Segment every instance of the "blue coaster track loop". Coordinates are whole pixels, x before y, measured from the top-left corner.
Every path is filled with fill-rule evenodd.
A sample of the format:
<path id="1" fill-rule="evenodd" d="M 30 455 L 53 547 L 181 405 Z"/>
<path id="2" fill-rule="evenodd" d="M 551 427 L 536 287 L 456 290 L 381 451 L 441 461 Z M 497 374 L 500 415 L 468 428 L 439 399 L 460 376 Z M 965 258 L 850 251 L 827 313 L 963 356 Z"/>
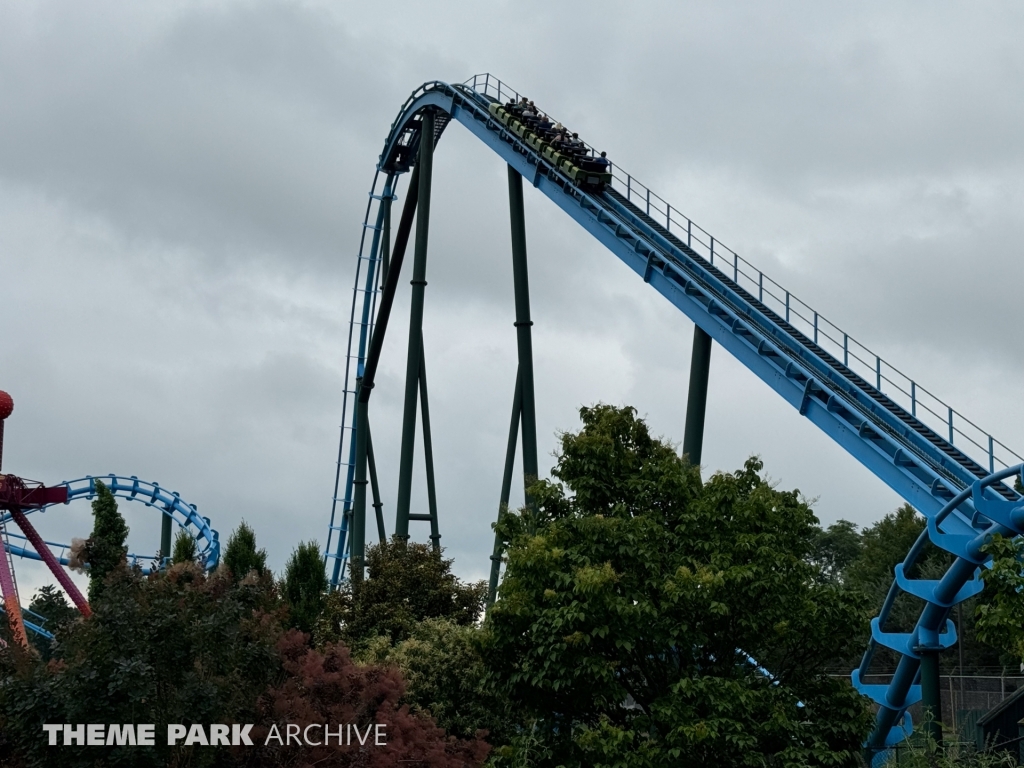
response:
<path id="1" fill-rule="evenodd" d="M 979 569 L 992 561 L 982 550 L 996 533 L 1010 538 L 1024 533 L 1024 499 L 1007 500 L 1002 492 L 1004 480 L 1016 475 L 1024 482 L 1024 464 L 1001 470 L 973 483 L 955 496 L 939 512 L 927 518 L 927 526 L 901 563 L 895 567 L 895 577 L 879 614 L 871 623 L 872 637 L 859 667 L 850 674 L 854 686 L 879 706 L 875 726 L 865 746 L 873 753 L 872 765 L 882 765 L 888 757 L 890 748 L 904 739 L 913 730 L 908 708 L 921 700 L 921 648 L 945 649 L 956 643 L 956 630 L 948 616 L 952 607 L 980 593 L 984 589 Z M 913 632 L 903 633 L 886 631 L 885 626 L 895 601 L 902 592 L 925 602 Z M 954 560 L 941 579 L 931 580 L 908 578 L 928 543 L 953 555 Z M 900 656 L 895 672 L 887 684 L 865 683 L 875 654 L 880 646 L 894 651 Z M 942 529 L 958 513 L 968 515 L 968 504 L 973 533 L 947 532 Z"/>
<path id="2" fill-rule="evenodd" d="M 102 481 L 117 498 L 142 503 L 170 517 L 181 528 L 194 538 L 198 546 L 198 558 L 208 571 L 215 569 L 219 563 L 220 553 L 219 533 L 211 527 L 210 520 L 199 515 L 196 507 L 182 500 L 178 493 L 167 490 L 156 483 L 142 481 L 134 477 L 108 476 L 90 476 L 57 484 L 68 487 L 68 503 L 76 499 L 90 500 L 96 496 L 96 480 Z M 39 556 L 23 536 L 12 531 L 8 533 L 11 541 L 11 554 L 27 559 L 40 560 Z M 70 544 L 51 542 L 45 542 L 62 565 L 67 565 Z M 128 563 L 132 566 L 140 566 L 143 572 L 148 574 L 154 557 L 149 555 L 128 554 Z M 25 514 L 43 513 L 57 505 L 52 504 L 34 509 L 24 509 Z M 9 514 L 3 514 L 3 520 L 9 520 Z"/>
<path id="3" fill-rule="evenodd" d="M 955 642 L 955 630 L 947 620 L 949 607 L 979 589 L 975 574 L 984 557 L 977 551 L 986 534 L 1019 534 L 1021 495 L 1002 481 L 1018 471 L 1023 458 L 748 262 L 617 165 L 610 184 L 599 190 L 582 188 L 548 157 L 529 131 L 514 130 L 497 107 L 521 95 L 491 74 L 480 74 L 459 85 L 431 80 L 415 90 L 403 105 L 391 127 L 380 156 L 363 225 L 350 323 L 340 446 L 325 561 L 332 586 L 342 580 L 350 546 L 348 517 L 353 501 L 355 422 L 351 404 L 366 358 L 380 283 L 380 236 L 383 193 L 376 193 L 382 176 L 388 196 L 394 194 L 396 176 L 409 171 L 418 145 L 422 113 L 429 108 L 435 115 L 435 142 L 450 120 L 460 123 L 763 381 L 929 520 L 927 540 L 958 557 L 943 579 L 933 585 L 906 578 L 926 539 L 920 540 L 899 570 L 854 683 L 880 704 L 879 722 L 869 744 L 876 747 L 894 744 L 911 732 L 906 707 L 915 695 L 914 643 L 944 647 Z M 928 602 L 912 637 L 898 637 L 884 631 L 885 621 L 900 590 Z M 876 646 L 893 647 L 904 659 L 892 683 L 877 688 L 859 686 Z M 366 231 L 375 233 L 367 245 Z"/>

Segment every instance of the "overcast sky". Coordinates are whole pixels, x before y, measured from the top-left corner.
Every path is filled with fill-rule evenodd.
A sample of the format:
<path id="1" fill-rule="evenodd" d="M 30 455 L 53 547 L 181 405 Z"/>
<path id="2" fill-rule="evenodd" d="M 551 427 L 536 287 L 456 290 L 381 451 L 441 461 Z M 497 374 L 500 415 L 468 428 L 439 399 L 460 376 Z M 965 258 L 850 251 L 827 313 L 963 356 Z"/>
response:
<path id="1" fill-rule="evenodd" d="M 17 402 L 7 429 L 4 469 L 50 483 L 92 474 L 138 475 L 180 492 L 226 536 L 245 517 L 278 571 L 299 539 L 325 540 L 333 485 L 352 282 L 366 196 L 388 127 L 408 93 L 428 79 L 459 81 L 488 70 L 531 97 L 713 234 L 1016 450 L 1024 449 L 1024 410 L 1020 405 L 1024 211 L 1023 7 L 1019 2 L 709 3 L 392 2 L 388 3 L 178 2 L 0 3 L 0 384 Z M 502 162 L 456 123 L 445 130 L 435 160 L 425 331 L 443 545 L 467 579 L 486 575 L 516 369 L 506 179 Z M 542 470 L 552 466 L 558 431 L 576 429 L 578 406 L 601 401 L 635 406 L 659 435 L 682 439 L 692 324 L 537 192 L 526 190 Z M 713 353 L 704 471 L 734 470 L 755 453 L 780 485 L 815 499 L 818 518 L 870 524 L 901 503 L 893 493 L 718 347 Z M 370 413 L 389 523 L 393 522 L 408 300 L 402 293 Z M 87 504 L 50 511 L 38 522 L 46 538 L 64 540 L 90 532 Z M 134 551 L 158 548 L 158 519 L 145 506 L 124 504 Z M 50 580 L 37 565 L 17 563 L 23 593 Z M 413 523 L 413 536 L 426 541 L 426 525 Z"/>

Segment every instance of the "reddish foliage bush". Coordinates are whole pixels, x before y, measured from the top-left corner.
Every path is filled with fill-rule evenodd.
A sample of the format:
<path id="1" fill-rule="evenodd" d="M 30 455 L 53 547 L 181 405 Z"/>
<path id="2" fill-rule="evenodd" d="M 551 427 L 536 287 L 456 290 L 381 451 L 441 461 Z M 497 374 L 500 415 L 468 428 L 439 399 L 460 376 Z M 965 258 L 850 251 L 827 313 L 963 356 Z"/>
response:
<path id="1" fill-rule="evenodd" d="M 462 740 L 449 736 L 428 717 L 410 713 L 408 706 L 399 704 L 406 686 L 397 672 L 391 668 L 355 665 L 346 646 L 329 644 L 324 651 L 309 648 L 302 634 L 294 630 L 282 637 L 278 645 L 286 677 L 283 683 L 268 690 L 260 702 L 258 723 L 252 734 L 255 747 L 239 748 L 236 754 L 246 766 L 295 766 L 389 768 L 398 764 L 419 768 L 465 768 L 482 765 L 491 747 L 481 738 Z M 375 746 L 373 732 L 362 746 L 353 736 L 352 743 L 339 745 L 334 737 L 330 745 L 312 746 L 280 743 L 273 737 L 270 745 L 264 745 L 275 723 L 282 737 L 286 739 L 286 725 L 299 726 L 301 735 L 309 724 L 328 724 L 336 734 L 339 725 L 358 727 L 362 733 L 376 724 L 385 725 L 386 745 Z M 310 740 L 323 740 L 323 729 L 310 730 Z"/>

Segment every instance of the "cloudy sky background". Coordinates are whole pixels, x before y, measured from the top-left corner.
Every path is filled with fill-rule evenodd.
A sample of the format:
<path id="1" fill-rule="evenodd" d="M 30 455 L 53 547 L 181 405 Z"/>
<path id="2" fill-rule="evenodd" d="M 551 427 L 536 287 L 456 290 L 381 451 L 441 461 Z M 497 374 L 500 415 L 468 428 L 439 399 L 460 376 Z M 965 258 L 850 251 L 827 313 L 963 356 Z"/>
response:
<path id="1" fill-rule="evenodd" d="M 1024 446 L 1024 410 L 1020 406 L 1024 212 L 1022 5 L 1018 3 L 636 3 L 510 3 L 0 3 L 0 383 L 17 401 L 8 429 L 4 468 L 47 483 L 92 474 L 134 474 L 178 491 L 226 535 L 245 517 L 278 571 L 299 539 L 325 540 L 333 481 L 352 279 L 367 191 L 387 128 L 409 92 L 427 79 L 459 80 L 489 70 L 528 95 L 727 244 L 1019 452 Z M 426 344 L 443 542 L 462 576 L 480 579 L 486 572 L 516 366 L 505 171 L 499 159 L 456 124 L 444 133 L 435 161 L 426 315 Z M 578 406 L 599 401 L 635 405 L 656 432 L 678 443 L 682 438 L 692 325 L 538 193 L 526 190 L 542 468 L 552 466 L 557 431 L 576 428 Z M 714 351 L 704 459 L 707 471 L 734 469 L 758 453 L 772 478 L 813 498 L 823 523 L 845 518 L 867 525 L 900 504 L 896 496 L 719 348 Z M 371 413 L 389 521 L 393 519 L 408 302 L 400 299 Z M 50 511 L 37 522 L 45 537 L 60 540 L 89 534 L 88 505 Z M 125 505 L 135 551 L 156 551 L 158 517 L 140 505 Z M 23 593 L 51 580 L 38 565 L 17 563 Z"/>

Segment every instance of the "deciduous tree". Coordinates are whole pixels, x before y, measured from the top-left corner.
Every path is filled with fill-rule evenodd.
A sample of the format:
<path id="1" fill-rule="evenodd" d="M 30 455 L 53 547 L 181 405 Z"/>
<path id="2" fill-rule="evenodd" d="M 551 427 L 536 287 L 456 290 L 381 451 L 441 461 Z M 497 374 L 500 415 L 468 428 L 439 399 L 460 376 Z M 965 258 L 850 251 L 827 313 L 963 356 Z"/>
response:
<path id="1" fill-rule="evenodd" d="M 667 444 L 653 438 L 632 409 L 601 405 L 582 409 L 583 430 L 563 436 L 554 475 L 560 482 L 540 482 L 530 490 L 537 507 L 506 516 L 499 530 L 507 544 L 507 572 L 487 621 L 484 657 L 493 691 L 524 707 L 536 720 L 499 758 L 510 764 L 529 740 L 538 766 L 854 765 L 871 720 L 866 703 L 845 680 L 827 676 L 826 662 L 847 647 L 867 618 L 858 597 L 840 585 L 821 582 L 809 560 L 816 520 L 797 492 L 776 491 L 760 474 L 761 463 L 752 459 L 738 473 L 713 475 L 706 481 Z"/>

